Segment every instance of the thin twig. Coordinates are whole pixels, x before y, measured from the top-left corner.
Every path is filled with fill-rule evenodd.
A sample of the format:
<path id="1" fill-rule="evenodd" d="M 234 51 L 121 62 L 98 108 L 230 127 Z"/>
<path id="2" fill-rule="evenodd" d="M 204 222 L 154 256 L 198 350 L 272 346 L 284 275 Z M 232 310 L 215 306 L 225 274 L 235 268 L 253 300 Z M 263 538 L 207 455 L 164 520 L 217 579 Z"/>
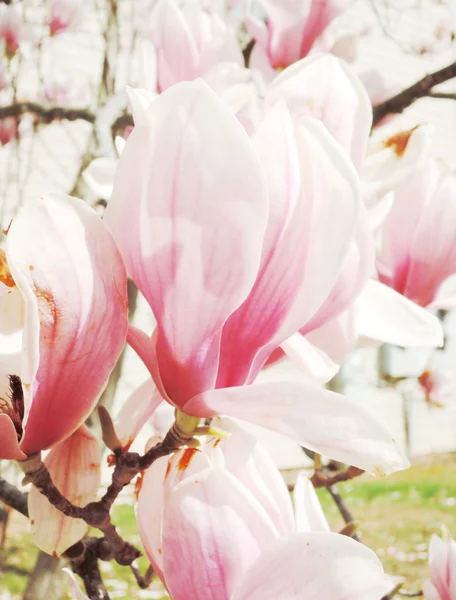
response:
<path id="1" fill-rule="evenodd" d="M 343 499 L 337 490 L 331 486 L 325 487 L 332 498 L 346 524 L 351 523 L 355 521 L 354 517 L 346 505 Z M 354 532 L 352 538 L 360 542 L 360 537 L 358 532 Z"/>
<path id="2" fill-rule="evenodd" d="M 433 87 L 456 77 L 456 61 L 443 68 L 427 75 L 420 80 L 391 98 L 374 107 L 373 110 L 373 125 L 375 125 L 388 114 L 395 113 L 400 113 L 418 99 L 429 95 Z"/>
<path id="3" fill-rule="evenodd" d="M 90 123 L 94 123 L 95 119 L 95 115 L 87 109 L 79 108 L 71 108 L 59 106 L 47 107 L 37 103 L 31 102 L 22 102 L 20 103 L 14 103 L 10 105 L 0 107 L 0 120 L 10 117 L 19 117 L 25 114 L 33 114 L 38 117 L 42 123 L 50 123 L 57 120 L 69 120 L 67 121 L 83 120 Z"/>

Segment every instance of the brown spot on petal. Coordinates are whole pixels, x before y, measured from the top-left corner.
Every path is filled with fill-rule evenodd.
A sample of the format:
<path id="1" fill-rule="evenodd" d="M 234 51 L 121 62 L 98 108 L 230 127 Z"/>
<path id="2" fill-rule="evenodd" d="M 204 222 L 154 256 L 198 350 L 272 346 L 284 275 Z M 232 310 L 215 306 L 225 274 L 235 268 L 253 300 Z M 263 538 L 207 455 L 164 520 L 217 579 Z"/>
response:
<path id="1" fill-rule="evenodd" d="M 221 440 L 221 438 L 216 438 L 213 443 L 213 447 L 215 448 L 220 444 Z"/>
<path id="2" fill-rule="evenodd" d="M 60 311 L 56 303 L 53 295 L 51 291 L 40 287 L 39 285 L 35 283 L 34 288 L 35 293 L 38 303 L 39 315 L 41 326 L 41 341 L 46 341 L 49 345 L 53 345 L 58 336 L 58 332 L 60 317 Z"/>
<path id="3" fill-rule="evenodd" d="M 140 473 L 137 478 L 135 482 L 135 486 L 134 493 L 136 500 L 138 500 L 139 494 L 142 488 L 144 476 L 144 473 Z"/>
<path id="4" fill-rule="evenodd" d="M 112 453 L 107 456 L 107 463 L 109 467 L 112 467 L 116 465 L 116 456 Z"/>
<path id="5" fill-rule="evenodd" d="M 412 129 L 400 132 L 386 139 L 384 143 L 385 148 L 391 148 L 398 157 L 402 157 L 405 152 L 412 134 L 419 126 L 412 127 Z"/>
<path id="6" fill-rule="evenodd" d="M 7 262 L 5 250 L 0 249 L 0 281 L 6 286 L 11 288 L 16 287 L 14 280 L 12 276 Z"/>
<path id="7" fill-rule="evenodd" d="M 52 557 L 54 558 L 58 558 L 58 556 L 56 552 L 57 551 L 53 551 L 52 553 Z"/>
<path id="8" fill-rule="evenodd" d="M 32 265 L 30 265 L 29 268 L 30 271 L 33 271 L 34 270 L 34 266 Z"/>
<path id="9" fill-rule="evenodd" d="M 196 448 L 187 448 L 183 453 L 179 461 L 178 465 L 178 469 L 182 471 L 183 471 L 187 468 L 191 461 L 193 457 L 198 451 Z"/>
<path id="10" fill-rule="evenodd" d="M 32 526 L 35 524 L 35 520 L 33 518 L 30 522 Z"/>

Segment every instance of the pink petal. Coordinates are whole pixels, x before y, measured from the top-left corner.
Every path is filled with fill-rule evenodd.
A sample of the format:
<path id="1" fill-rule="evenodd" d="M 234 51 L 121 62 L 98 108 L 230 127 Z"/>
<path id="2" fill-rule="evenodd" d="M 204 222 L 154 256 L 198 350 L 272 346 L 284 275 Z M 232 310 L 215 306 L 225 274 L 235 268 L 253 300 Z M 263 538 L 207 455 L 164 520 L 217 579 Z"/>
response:
<path id="1" fill-rule="evenodd" d="M 180 404 L 196 393 L 214 386 L 217 369 L 221 327 L 227 318 L 245 298 L 257 273 L 267 213 L 267 199 L 262 170 L 249 138 L 226 106 L 201 82 L 179 84 L 160 96 L 149 108 L 146 121 L 133 129 L 121 157 L 115 188 L 105 219 L 114 234 L 132 276 L 151 306 L 158 324 L 158 332 L 156 349 L 160 373 L 166 391 L 174 403 Z"/>
<path id="2" fill-rule="evenodd" d="M 434 298 L 439 287 L 448 276 L 456 273 L 456 179 L 451 173 L 441 177 L 436 191 L 425 207 L 420 220 L 415 231 L 410 250 L 410 257 L 411 263 L 405 289 L 406 296 L 424 306 L 430 304 Z"/>
<path id="3" fill-rule="evenodd" d="M 358 336 L 376 340 L 405 347 L 440 347 L 443 343 L 443 331 L 441 323 L 432 313 L 412 302 L 394 290 L 375 280 L 371 279 L 355 303 L 355 325 Z"/>
<path id="4" fill-rule="evenodd" d="M 187 600 L 192 597 L 201 600 L 229 600 L 239 578 L 265 547 L 276 539 L 277 533 L 258 502 L 224 469 L 210 468 L 204 472 L 186 479 L 171 492 L 164 509 L 163 540 L 164 569 L 167 587 L 173 600 Z"/>
<path id="5" fill-rule="evenodd" d="M 319 328 L 310 332 L 306 337 L 315 346 L 319 348 L 324 352 L 335 362 L 340 364 L 348 353 L 352 351 L 356 344 L 355 313 L 355 309 L 350 309 L 335 319 L 329 321 Z"/>
<path id="6" fill-rule="evenodd" d="M 66 498 L 76 506 L 84 506 L 95 499 L 100 484 L 101 474 L 100 467 L 101 455 L 100 446 L 85 424 L 70 437 L 53 448 L 44 461 L 55 485 Z M 43 551 L 53 556 L 59 556 L 83 537 L 88 530 L 88 526 L 83 520 L 67 517 L 51 505 L 45 496 L 40 493 L 36 488 L 32 487 L 28 499 L 29 512 L 35 544 Z"/>
<path id="7" fill-rule="evenodd" d="M 152 379 L 149 378 L 134 391 L 122 406 L 114 421 L 115 431 L 124 449 L 128 449 L 142 428 L 158 407 L 164 401 L 156 387 Z"/>
<path id="8" fill-rule="evenodd" d="M 15 280 L 24 295 L 26 310 L 21 374 L 26 402 L 26 418 L 21 448 L 27 454 L 32 454 L 55 444 L 75 431 L 91 412 L 124 346 L 127 327 L 127 301 L 125 268 L 111 236 L 96 213 L 82 201 L 62 195 L 50 195 L 40 200 L 27 204 L 12 223 L 8 236 L 8 260 Z"/>
<path id="9" fill-rule="evenodd" d="M 278 531 L 280 535 L 286 535 L 294 530 L 294 523 L 293 512 L 287 487 L 281 475 L 267 451 L 254 436 L 249 434 L 240 426 L 231 420 L 225 418 L 216 421 L 217 426 L 230 434 L 226 439 L 222 438 L 217 447 L 222 451 L 225 468 L 241 482 L 261 504 L 268 514 Z"/>
<path id="10" fill-rule="evenodd" d="M 296 333 L 281 344 L 281 347 L 289 358 L 312 380 L 319 383 L 327 383 L 336 375 L 339 370 L 339 365 L 333 362 L 326 353 L 315 346 L 299 333 Z"/>
<path id="11" fill-rule="evenodd" d="M 227 388 L 209 391 L 189 401 L 184 407 L 185 412 L 197 416 L 208 416 L 210 412 L 239 418 L 285 435 L 307 448 L 350 465 L 356 466 L 374 474 L 387 474 L 407 467 L 409 462 L 398 449 L 388 428 L 376 416 L 359 404 L 341 395 L 321 388 L 312 383 L 276 382 L 270 382 L 251 386 Z"/>
<path id="12" fill-rule="evenodd" d="M 456 542 L 451 539 L 446 542 L 437 536 L 433 535 L 430 542 L 429 549 L 429 573 L 432 584 L 440 596 L 436 597 L 440 600 L 453 600 L 456 596 Z"/>
<path id="13" fill-rule="evenodd" d="M 168 458 L 164 457 L 159 459 L 153 463 L 151 467 L 145 472 L 140 489 L 136 511 L 136 516 L 139 534 L 143 545 L 149 559 L 155 571 L 164 583 L 163 568 L 162 525 L 164 498 L 164 481 L 168 465 Z"/>
<path id="14" fill-rule="evenodd" d="M 362 83 L 344 62 L 327 53 L 302 60 L 285 69 L 269 86 L 265 100 L 266 104 L 270 106 L 281 100 L 285 101 L 293 117 L 297 119 L 303 116 L 312 116 L 323 122 L 326 128 L 349 155 L 357 169 L 364 161 L 372 119 L 372 110 L 369 98 Z"/>
<path id="15" fill-rule="evenodd" d="M 280 539 L 263 553 L 250 568 L 236 588 L 231 600 L 276 600 L 280 598 L 314 600 L 328 599 L 335 600 L 378 600 L 393 587 L 386 579 L 381 563 L 371 550 L 348 537 L 330 533 L 298 533 L 288 539 Z"/>
<path id="16" fill-rule="evenodd" d="M 304 473 L 300 473 L 297 478 L 294 488 L 293 495 L 293 499 L 295 512 L 296 530 L 300 532 L 323 531 L 329 532 L 330 529 L 317 495 L 313 486 L 309 479 Z"/>
<path id="17" fill-rule="evenodd" d="M 357 176 L 350 162 L 320 123 L 312 119 L 301 119 L 293 137 L 291 122 L 284 106 L 274 109 L 262 126 L 258 140 L 261 158 L 269 177 L 272 209 L 264 246 L 261 268 L 254 286 L 248 298 L 226 323 L 223 334 L 220 365 L 217 387 L 225 387 L 253 381 L 270 354 L 277 346 L 310 321 L 327 298 L 336 281 L 356 225 L 360 204 Z M 331 239 L 331 254 L 328 250 L 327 239 Z"/>
<path id="18" fill-rule="evenodd" d="M 158 85 L 161 92 L 177 82 L 194 79 L 200 75 L 197 70 L 199 56 L 195 40 L 182 11 L 178 7 L 174 0 L 161 0 L 155 4 L 152 14 L 152 23 L 153 27 L 151 40 L 156 50 L 158 70 Z"/>

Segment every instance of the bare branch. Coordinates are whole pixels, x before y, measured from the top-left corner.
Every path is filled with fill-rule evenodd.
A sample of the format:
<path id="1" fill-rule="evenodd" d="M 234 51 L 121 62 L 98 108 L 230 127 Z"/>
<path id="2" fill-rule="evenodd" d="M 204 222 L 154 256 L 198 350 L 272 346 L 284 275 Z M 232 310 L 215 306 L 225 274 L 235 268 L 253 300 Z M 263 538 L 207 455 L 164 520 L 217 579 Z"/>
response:
<path id="1" fill-rule="evenodd" d="M 456 77 L 456 61 L 433 73 L 427 75 L 417 82 L 399 93 L 393 97 L 385 101 L 378 105 L 373 107 L 373 125 L 376 125 L 383 118 L 387 115 L 393 113 L 400 113 L 418 99 L 429 95 L 433 87 Z"/>
<path id="2" fill-rule="evenodd" d="M 60 106 L 48 107 L 32 102 L 22 102 L 0 107 L 0 120 L 10 117 L 19 117 L 25 114 L 32 114 L 36 116 L 40 122 L 49 124 L 54 121 L 63 120 L 75 121 L 78 120 L 83 120 L 90 123 L 94 123 L 95 117 L 93 113 L 86 109 L 80 109 L 64 107 Z"/>
<path id="3" fill-rule="evenodd" d="M 456 100 L 456 93 L 435 92 L 430 92 L 427 96 L 427 97 L 441 99 L 445 99 Z"/>

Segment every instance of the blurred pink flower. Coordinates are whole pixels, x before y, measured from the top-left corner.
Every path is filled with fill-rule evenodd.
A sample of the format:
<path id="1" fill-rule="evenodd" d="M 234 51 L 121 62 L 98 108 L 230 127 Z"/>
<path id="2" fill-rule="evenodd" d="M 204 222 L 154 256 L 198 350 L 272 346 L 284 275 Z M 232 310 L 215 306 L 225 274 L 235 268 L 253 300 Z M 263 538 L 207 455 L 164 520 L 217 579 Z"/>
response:
<path id="1" fill-rule="evenodd" d="M 50 0 L 48 24 L 50 31 L 50 35 L 53 36 L 66 32 L 75 30 L 80 24 L 83 18 L 84 12 L 84 4 L 79 0 Z"/>
<path id="2" fill-rule="evenodd" d="M 262 19 L 254 13 L 251 0 L 246 0 L 245 4 L 247 8 L 245 21 L 248 31 L 257 42 L 252 54 L 252 67 L 257 61 L 262 62 L 262 58 L 257 55 L 265 53 L 270 64 L 275 69 L 283 69 L 308 55 L 313 45 L 332 21 L 353 4 L 353 0 L 257 0 L 265 14 L 266 20 Z"/>
<path id="3" fill-rule="evenodd" d="M 24 37 L 24 26 L 17 5 L 13 4 L 8 5 L 0 2 L 0 40 L 3 39 L 5 46 L 6 57 L 11 58 L 17 52 Z"/>
<path id="4" fill-rule="evenodd" d="M 0 145 L 6 145 L 18 136 L 18 121 L 16 117 L 7 117 L 0 120 Z"/>

